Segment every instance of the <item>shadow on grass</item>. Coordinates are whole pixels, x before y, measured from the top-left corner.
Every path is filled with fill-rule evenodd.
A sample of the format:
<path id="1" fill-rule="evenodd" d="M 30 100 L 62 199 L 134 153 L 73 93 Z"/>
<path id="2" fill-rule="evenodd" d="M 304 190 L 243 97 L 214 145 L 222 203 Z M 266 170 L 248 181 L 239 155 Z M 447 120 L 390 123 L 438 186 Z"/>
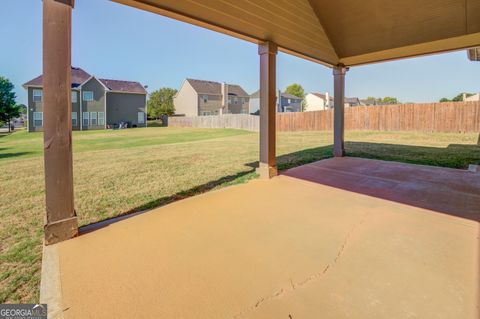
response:
<path id="1" fill-rule="evenodd" d="M 418 146 L 394 144 L 359 142 L 346 142 L 345 146 L 346 150 L 347 156 L 393 161 L 407 163 L 463 169 L 467 168 L 469 164 L 480 164 L 480 146 L 473 144 L 451 144 L 444 148 Z"/>
<path id="2" fill-rule="evenodd" d="M 32 153 L 34 152 L 17 152 L 15 153 L 0 153 L 0 160 L 3 159 L 11 158 L 16 157 L 27 155 Z M 7 149 L 5 147 L 4 149 L 0 149 L 0 151 Z"/>
<path id="3" fill-rule="evenodd" d="M 480 164 L 480 145 L 462 145 L 452 144 L 445 148 L 440 148 L 404 145 L 361 142 L 345 142 L 347 156 L 417 164 L 455 168 L 465 168 L 472 163 Z M 231 185 L 244 183 L 257 177 L 254 169 L 259 166 L 257 161 L 244 164 L 252 169 L 221 178 L 172 195 L 159 198 L 141 205 L 123 213 L 121 215 L 80 227 L 80 235 L 109 225 L 115 222 L 135 216 L 151 209 L 160 207 L 174 202 L 183 199 L 207 192 L 211 190 Z M 277 161 L 278 169 L 282 171 L 324 159 L 332 157 L 332 145 L 307 149 L 278 156 Z"/>

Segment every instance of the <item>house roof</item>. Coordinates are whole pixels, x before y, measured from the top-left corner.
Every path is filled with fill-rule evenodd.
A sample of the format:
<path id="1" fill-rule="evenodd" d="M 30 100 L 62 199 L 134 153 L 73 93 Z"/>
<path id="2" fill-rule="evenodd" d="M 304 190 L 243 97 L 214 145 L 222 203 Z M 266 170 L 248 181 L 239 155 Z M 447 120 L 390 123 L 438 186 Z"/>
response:
<path id="1" fill-rule="evenodd" d="M 355 97 L 345 97 L 345 102 L 348 103 L 360 103 L 360 102 L 359 98 Z"/>
<path id="2" fill-rule="evenodd" d="M 195 79 L 186 79 L 191 85 L 197 93 L 201 94 L 218 95 L 222 95 L 221 88 L 221 83 L 212 81 L 201 80 Z M 228 95 L 232 95 L 236 96 L 247 97 L 249 96 L 247 92 L 243 90 L 241 86 L 234 84 L 226 84 L 228 87 Z"/>
<path id="3" fill-rule="evenodd" d="M 109 90 L 130 93 L 134 93 L 145 94 L 147 93 L 145 89 L 142 85 L 141 83 L 133 81 L 114 80 L 110 79 L 99 79 L 99 81 L 103 83 Z"/>
<path id="4" fill-rule="evenodd" d="M 296 99 L 302 99 L 302 98 L 295 96 L 291 94 L 282 92 L 281 95 L 281 96 L 285 98 Z M 257 90 L 257 91 L 251 94 L 250 97 L 253 98 L 259 98 L 260 94 L 260 90 Z"/>
<path id="5" fill-rule="evenodd" d="M 319 93 L 315 92 L 311 92 L 310 94 L 312 94 L 316 96 L 325 100 L 326 99 L 326 95 L 324 94 Z M 329 99 L 332 100 L 333 100 L 333 96 L 329 96 Z"/>
<path id="6" fill-rule="evenodd" d="M 91 75 L 82 69 L 77 67 L 71 67 L 71 76 L 72 88 L 75 88 L 79 86 L 91 77 Z M 33 86 L 43 86 L 43 75 L 41 75 L 23 84 L 24 87 Z"/>
<path id="7" fill-rule="evenodd" d="M 138 93 L 145 94 L 147 93 L 143 86 L 138 82 L 117 80 L 105 79 L 99 79 L 100 82 L 107 87 L 110 91 L 116 91 L 128 93 Z M 77 67 L 71 67 L 71 84 L 72 88 L 77 88 L 93 76 L 81 68 Z M 33 86 L 37 86 L 39 87 L 43 86 L 43 75 L 41 75 L 23 84 L 23 87 Z"/>

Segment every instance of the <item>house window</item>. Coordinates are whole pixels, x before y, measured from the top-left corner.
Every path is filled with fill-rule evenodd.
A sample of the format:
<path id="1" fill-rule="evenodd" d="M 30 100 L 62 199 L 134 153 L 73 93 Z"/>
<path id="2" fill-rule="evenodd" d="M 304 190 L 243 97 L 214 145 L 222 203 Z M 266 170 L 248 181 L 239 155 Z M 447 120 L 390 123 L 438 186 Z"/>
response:
<path id="1" fill-rule="evenodd" d="M 33 121 L 34 127 L 42 127 L 43 125 L 43 112 L 34 112 L 33 115 Z"/>
<path id="2" fill-rule="evenodd" d="M 211 113 L 207 111 L 206 111 L 202 112 L 203 117 L 204 116 L 208 116 L 212 114 Z"/>
<path id="3" fill-rule="evenodd" d="M 73 103 L 77 103 L 77 92 L 75 91 L 71 91 L 71 102 Z"/>
<path id="4" fill-rule="evenodd" d="M 145 121 L 144 116 L 144 112 L 138 112 L 137 115 L 137 120 L 138 124 L 144 124 Z"/>
<path id="5" fill-rule="evenodd" d="M 236 96 L 234 99 L 234 104 L 237 104 L 238 102 L 238 100 Z"/>
<path id="6" fill-rule="evenodd" d="M 42 90 L 34 89 L 33 92 L 33 102 L 42 102 L 43 91 Z"/>
<path id="7" fill-rule="evenodd" d="M 203 97 L 203 102 L 206 103 L 208 102 L 208 95 L 203 95 L 202 99 Z"/>
<path id="8" fill-rule="evenodd" d="M 94 99 L 93 91 L 83 91 L 83 100 L 86 101 L 93 101 Z"/>
<path id="9" fill-rule="evenodd" d="M 83 126 L 87 127 L 88 125 L 89 127 L 89 112 L 83 112 L 83 116 L 82 118 L 83 122 Z"/>
<path id="10" fill-rule="evenodd" d="M 77 112 L 72 112 L 71 117 L 72 115 L 72 126 L 77 126 Z"/>
<path id="11" fill-rule="evenodd" d="M 98 112 L 98 125 L 104 125 L 105 123 L 105 116 L 104 112 Z"/>
<path id="12" fill-rule="evenodd" d="M 90 112 L 90 122 L 92 126 L 96 126 L 97 124 L 97 112 Z"/>
<path id="13" fill-rule="evenodd" d="M 288 104 L 292 103 L 291 102 L 291 99 L 288 99 Z"/>

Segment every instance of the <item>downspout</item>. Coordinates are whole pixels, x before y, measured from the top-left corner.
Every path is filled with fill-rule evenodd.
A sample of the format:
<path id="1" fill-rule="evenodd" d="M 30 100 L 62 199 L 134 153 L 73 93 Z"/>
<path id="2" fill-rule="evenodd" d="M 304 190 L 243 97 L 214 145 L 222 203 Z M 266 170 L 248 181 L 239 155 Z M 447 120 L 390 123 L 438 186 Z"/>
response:
<path id="1" fill-rule="evenodd" d="M 145 126 L 147 129 L 148 125 L 148 109 L 147 98 L 147 94 L 145 94 Z"/>
<path id="2" fill-rule="evenodd" d="M 107 127 L 107 90 L 105 90 L 104 93 L 104 128 L 106 131 Z M 97 120 L 98 122 L 98 119 Z"/>
<path id="3" fill-rule="evenodd" d="M 82 89 L 80 85 L 79 98 L 79 107 L 80 113 L 78 117 L 80 120 L 80 131 L 83 131 L 83 100 Z"/>

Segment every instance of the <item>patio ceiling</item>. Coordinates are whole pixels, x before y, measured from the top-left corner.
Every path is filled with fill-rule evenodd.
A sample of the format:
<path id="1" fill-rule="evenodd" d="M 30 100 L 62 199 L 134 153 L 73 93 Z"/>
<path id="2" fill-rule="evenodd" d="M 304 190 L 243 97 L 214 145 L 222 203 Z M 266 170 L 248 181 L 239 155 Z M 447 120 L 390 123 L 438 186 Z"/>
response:
<path id="1" fill-rule="evenodd" d="M 224 33 L 256 43 L 267 41 L 275 42 L 282 51 L 331 66 L 342 64 L 346 66 L 350 66 L 480 46 L 480 0 L 360 0 L 266 0 L 262 1 L 214 0 L 111 0 L 124 4 Z"/>

